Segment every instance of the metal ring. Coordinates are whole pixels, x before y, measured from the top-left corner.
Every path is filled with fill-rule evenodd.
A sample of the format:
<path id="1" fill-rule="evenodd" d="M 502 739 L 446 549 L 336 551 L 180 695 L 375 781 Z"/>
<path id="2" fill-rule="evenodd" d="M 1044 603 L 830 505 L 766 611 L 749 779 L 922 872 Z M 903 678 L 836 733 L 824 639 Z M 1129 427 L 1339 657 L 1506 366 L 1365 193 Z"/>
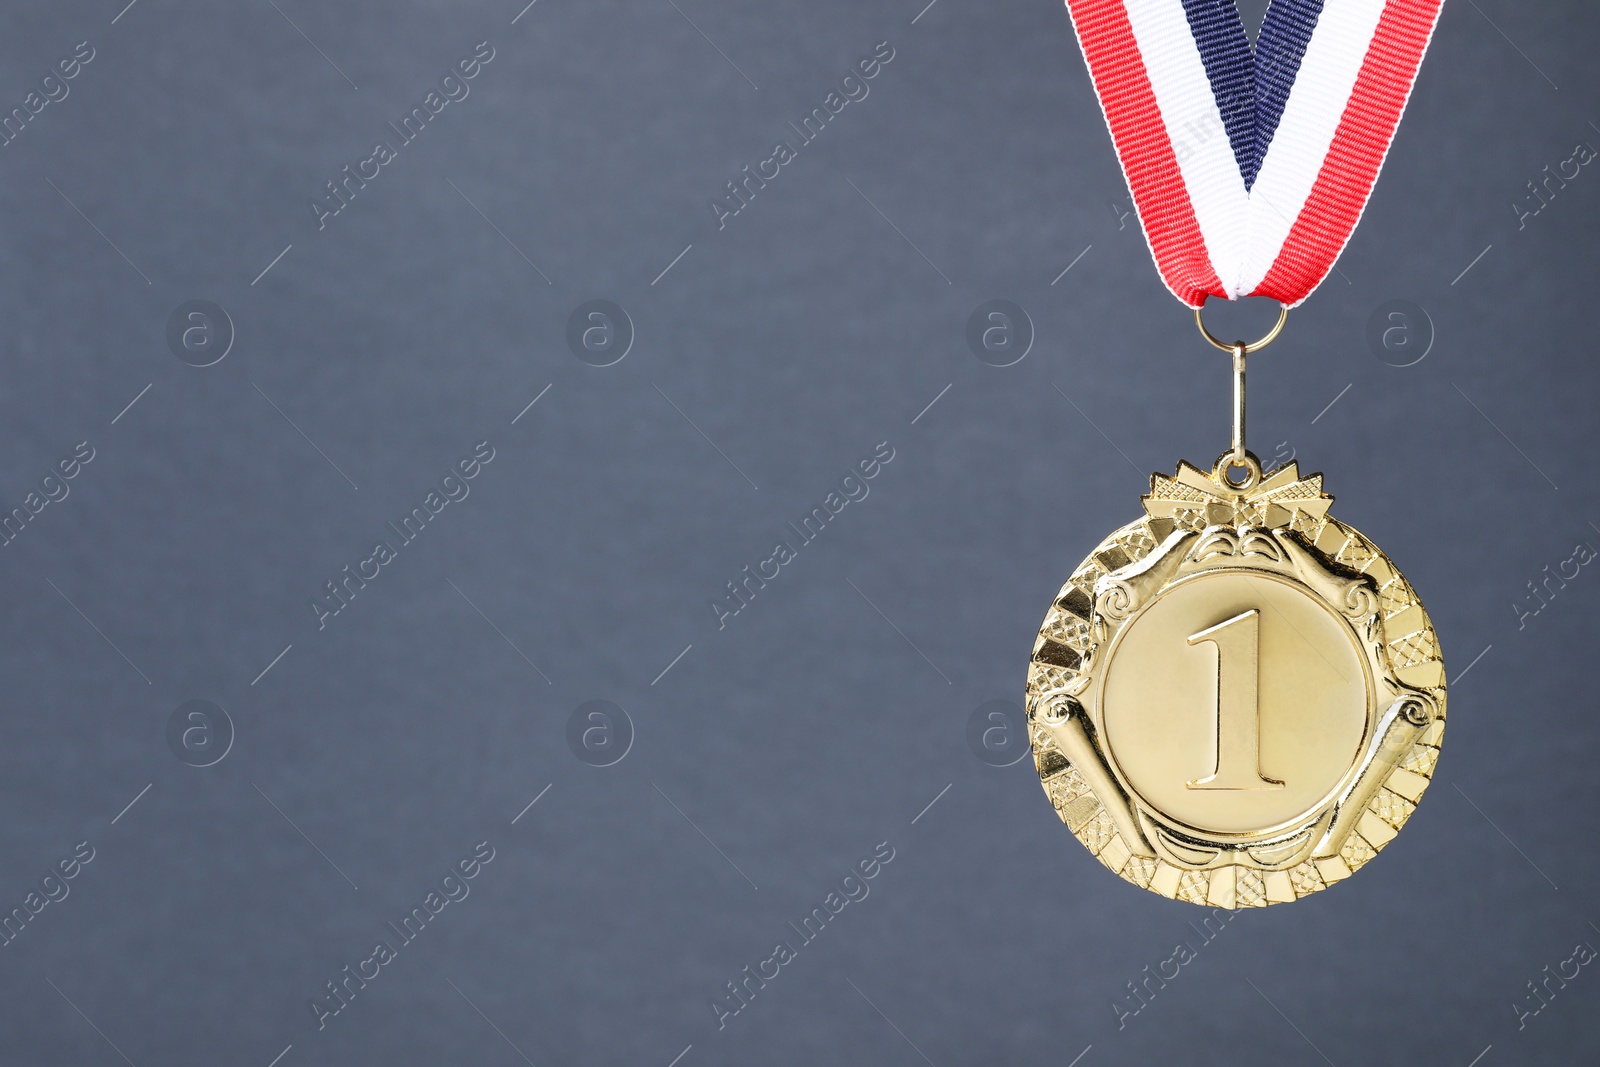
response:
<path id="1" fill-rule="evenodd" d="M 1244 354 L 1251 354 L 1264 348 L 1278 337 L 1285 325 L 1289 309 L 1287 305 L 1280 305 L 1279 317 L 1273 327 L 1262 337 L 1256 341 L 1243 345 Z M 1232 343 L 1224 342 L 1212 334 L 1205 325 L 1202 317 L 1203 305 L 1194 309 L 1195 322 L 1202 336 L 1212 345 L 1218 349 L 1232 353 L 1238 346 L 1238 342 Z"/>
<path id="2" fill-rule="evenodd" d="M 1213 471 L 1213 480 L 1235 492 L 1247 492 L 1255 488 L 1261 481 L 1264 475 L 1263 469 L 1258 458 L 1252 453 L 1246 450 L 1241 461 L 1231 450 L 1219 457 Z M 1229 470 L 1244 468 L 1247 472 L 1247 479 L 1242 482 L 1235 482 L 1229 476 Z"/>

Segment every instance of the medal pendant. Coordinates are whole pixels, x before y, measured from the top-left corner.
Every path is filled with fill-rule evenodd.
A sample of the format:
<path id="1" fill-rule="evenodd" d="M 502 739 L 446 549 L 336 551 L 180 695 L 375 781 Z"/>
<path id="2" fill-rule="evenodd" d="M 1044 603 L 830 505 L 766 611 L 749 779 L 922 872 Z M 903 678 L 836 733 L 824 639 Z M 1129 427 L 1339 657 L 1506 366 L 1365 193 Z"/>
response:
<path id="1" fill-rule="evenodd" d="M 1221 457 L 1210 473 L 1181 462 L 1174 476 L 1153 475 L 1143 518 L 1112 533 L 1072 574 L 1046 615 L 1031 657 L 1026 698 L 1034 757 L 1046 794 L 1069 829 L 1106 867 L 1142 888 L 1199 905 L 1234 908 L 1293 901 L 1347 877 L 1373 858 L 1402 828 L 1430 781 L 1444 729 L 1446 679 L 1435 630 L 1416 595 L 1389 557 L 1356 530 L 1330 517 L 1320 473 L 1302 479 L 1295 462 L 1263 475 L 1255 457 L 1241 449 Z"/>
<path id="2" fill-rule="evenodd" d="M 1363 535 L 1330 517 L 1320 473 L 1302 479 L 1294 462 L 1266 474 L 1245 445 L 1245 359 L 1277 339 L 1289 314 L 1327 278 L 1363 211 L 1440 13 L 1440 0 L 1383 5 L 1382 18 L 1357 18 L 1359 5 L 1272 4 L 1253 42 L 1232 4 L 1132 4 L 1116 0 L 1066 0 L 1156 268 L 1209 344 L 1233 357 L 1233 446 L 1209 472 L 1181 463 L 1173 476 L 1153 475 L 1144 518 L 1113 533 L 1073 573 L 1044 620 L 1031 659 L 1026 692 L 1030 740 L 1045 791 L 1068 828 L 1111 870 L 1145 889 L 1200 905 L 1234 908 L 1292 901 L 1345 878 L 1371 860 L 1402 828 L 1430 781 L 1444 729 L 1446 678 L 1434 629 L 1412 589 L 1391 561 Z M 1202 312 L 1209 299 L 1276 301 L 1278 320 L 1260 340 L 1226 342 L 1207 329 Z M 1194 114 L 1227 135 L 1194 139 Z"/>

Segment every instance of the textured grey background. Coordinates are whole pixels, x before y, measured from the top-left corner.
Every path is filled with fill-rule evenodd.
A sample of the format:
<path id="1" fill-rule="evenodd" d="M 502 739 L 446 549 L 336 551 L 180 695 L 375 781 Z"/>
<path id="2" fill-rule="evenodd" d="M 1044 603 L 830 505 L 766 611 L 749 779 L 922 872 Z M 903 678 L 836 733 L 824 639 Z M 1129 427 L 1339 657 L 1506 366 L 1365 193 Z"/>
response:
<path id="1" fill-rule="evenodd" d="M 10 110 L 81 40 L 96 56 L 0 155 L 0 501 L 13 508 L 82 440 L 96 456 L 0 553 L 5 708 L 0 777 L 0 910 L 10 911 L 82 840 L 95 857 L 0 953 L 0 1061 L 22 1064 L 795 1064 L 1493 1064 L 1593 1062 L 1600 977 L 1585 969 L 1519 1031 L 1515 1003 L 1596 931 L 1595 654 L 1600 577 L 1587 567 L 1519 630 L 1518 598 L 1597 530 L 1595 296 L 1600 174 L 1588 166 L 1520 229 L 1513 204 L 1579 141 L 1600 145 L 1593 5 L 1451 0 L 1369 213 L 1334 275 L 1253 371 L 1252 443 L 1328 471 L 1339 514 L 1385 545 L 1427 599 L 1458 682 L 1439 777 L 1399 843 L 1350 883 L 1294 906 L 1241 915 L 1202 945 L 1198 910 L 1134 890 L 1100 868 L 1058 823 L 1028 762 L 995 769 L 968 750 L 968 716 L 987 700 L 1019 700 L 1027 655 L 1050 596 L 1100 536 L 1134 516 L 1147 472 L 1214 457 L 1226 445 L 1227 374 L 1153 273 L 1061 3 L 584 0 L 361 3 L 10 2 L 0 14 L 0 109 Z M 709 602 L 880 441 L 896 450 L 869 490 L 720 632 Z M 883 40 L 896 56 L 825 132 L 720 232 L 707 203 Z M 496 851 L 469 888 L 320 1031 L 308 1003 L 481 840 Z M 483 439 L 495 460 L 322 631 L 307 603 Z M 320 233 L 307 203 L 483 40 L 495 59 Z M 895 851 L 869 888 L 720 1031 L 709 1004 L 882 841 Z M 1016 366 L 984 365 L 963 341 L 971 309 L 997 296 L 1027 308 L 1038 339 Z M 621 363 L 597 369 L 567 350 L 567 316 L 595 297 L 626 308 L 638 337 Z M 225 360 L 199 370 L 168 351 L 167 317 L 192 298 L 222 304 L 238 334 Z M 1438 335 L 1422 363 L 1397 369 L 1368 350 L 1367 319 L 1391 298 L 1425 307 Z M 219 764 L 186 766 L 165 740 L 173 709 L 194 698 L 224 706 L 238 735 Z M 621 763 L 588 767 L 565 741 L 572 710 L 595 698 L 626 708 L 636 735 Z M 1113 1004 L 1182 939 L 1200 955 L 1120 1030 Z"/>

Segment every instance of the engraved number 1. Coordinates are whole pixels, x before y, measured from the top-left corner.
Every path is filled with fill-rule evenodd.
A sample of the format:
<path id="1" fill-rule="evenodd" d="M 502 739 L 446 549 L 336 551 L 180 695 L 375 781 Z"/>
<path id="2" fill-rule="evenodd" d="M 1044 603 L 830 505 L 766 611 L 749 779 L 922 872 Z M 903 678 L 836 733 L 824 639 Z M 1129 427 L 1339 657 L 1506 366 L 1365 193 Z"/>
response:
<path id="1" fill-rule="evenodd" d="M 1187 637 L 1189 646 L 1211 642 L 1217 649 L 1217 682 L 1216 686 L 1217 730 L 1216 762 L 1212 774 L 1186 783 L 1189 789 L 1224 790 L 1271 790 L 1283 788 L 1284 782 L 1266 778 L 1260 773 L 1259 713 L 1258 696 L 1259 610 L 1254 608 Z"/>

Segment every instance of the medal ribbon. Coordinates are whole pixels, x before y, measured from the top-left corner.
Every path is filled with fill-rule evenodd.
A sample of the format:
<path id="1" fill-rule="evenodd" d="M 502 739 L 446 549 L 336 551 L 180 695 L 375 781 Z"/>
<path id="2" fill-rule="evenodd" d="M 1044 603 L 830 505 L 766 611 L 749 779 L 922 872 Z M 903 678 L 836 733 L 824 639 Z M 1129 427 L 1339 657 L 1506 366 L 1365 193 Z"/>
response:
<path id="1" fill-rule="evenodd" d="M 1198 308 L 1210 297 L 1267 296 L 1291 308 L 1304 301 L 1332 269 L 1367 204 L 1437 21 L 1443 0 L 1272 0 L 1253 50 L 1232 0 L 1065 0 L 1155 262 L 1168 288 L 1185 304 Z"/>

